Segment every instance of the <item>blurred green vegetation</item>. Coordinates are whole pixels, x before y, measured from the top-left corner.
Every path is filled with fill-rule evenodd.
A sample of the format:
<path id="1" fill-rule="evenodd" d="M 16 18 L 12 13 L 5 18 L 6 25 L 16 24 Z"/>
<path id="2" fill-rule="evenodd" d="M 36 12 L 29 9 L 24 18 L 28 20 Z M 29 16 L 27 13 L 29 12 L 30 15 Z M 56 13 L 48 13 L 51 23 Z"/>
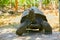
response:
<path id="1" fill-rule="evenodd" d="M 3 11 L 5 7 L 7 7 L 14 9 L 15 8 L 16 10 L 16 8 L 19 9 L 20 7 L 24 8 L 24 10 L 33 6 L 38 7 L 39 7 L 40 1 L 41 1 L 42 5 L 48 6 L 48 5 L 52 3 L 54 6 L 54 1 L 57 7 L 59 0 L 4 0 L 0 0 L 0 10 L 3 9 Z M 18 1 L 17 3 L 15 2 Z M 17 5 L 16 6 L 16 4 L 17 4 Z M 52 6 L 52 5 L 51 4 L 51 6 Z M 18 8 L 17 7 L 18 5 Z M 8 8 L 6 8 L 6 9 L 7 9 Z"/>
<path id="2" fill-rule="evenodd" d="M 0 0 L 0 8 L 3 8 L 7 6 L 8 4 L 9 6 L 9 0 Z"/>
<path id="3" fill-rule="evenodd" d="M 43 0 L 42 3 L 46 5 L 47 5 L 52 1 L 48 0 Z"/>
<path id="4" fill-rule="evenodd" d="M 29 7 L 33 6 L 37 6 L 37 8 L 40 0 L 17 0 L 18 2 L 19 7 L 20 6 L 24 6 L 24 4 L 27 8 L 28 7 L 31 6 Z M 0 0 L 0 7 L 4 7 L 10 5 L 8 4 L 12 4 L 12 6 L 15 6 L 15 0 Z M 42 4 L 48 5 L 46 4 L 48 4 L 52 1 L 56 1 L 54 2 L 58 3 L 58 0 L 42 0 Z"/>

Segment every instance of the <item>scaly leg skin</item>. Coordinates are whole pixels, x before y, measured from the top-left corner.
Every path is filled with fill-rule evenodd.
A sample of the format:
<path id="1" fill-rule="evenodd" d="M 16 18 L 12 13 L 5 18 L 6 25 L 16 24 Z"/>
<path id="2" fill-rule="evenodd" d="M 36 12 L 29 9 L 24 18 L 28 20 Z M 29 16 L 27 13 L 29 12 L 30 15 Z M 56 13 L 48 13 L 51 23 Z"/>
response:
<path id="1" fill-rule="evenodd" d="M 22 23 L 19 29 L 17 29 L 16 34 L 20 36 L 25 32 L 26 32 L 27 25 L 28 27 L 30 24 L 30 22 L 26 21 Z"/>
<path id="2" fill-rule="evenodd" d="M 43 28 L 45 31 L 44 35 L 45 34 L 52 34 L 52 27 L 47 23 L 49 22 L 43 21 L 42 24 Z"/>

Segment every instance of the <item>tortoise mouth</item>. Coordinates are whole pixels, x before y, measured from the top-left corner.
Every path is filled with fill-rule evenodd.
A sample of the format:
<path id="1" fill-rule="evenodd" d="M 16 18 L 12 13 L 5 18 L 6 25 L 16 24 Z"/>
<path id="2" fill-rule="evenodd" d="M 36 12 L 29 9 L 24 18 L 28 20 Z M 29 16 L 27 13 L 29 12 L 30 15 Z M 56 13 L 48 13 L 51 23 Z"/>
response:
<path id="1" fill-rule="evenodd" d="M 38 31 L 40 30 L 38 29 L 28 29 L 30 28 L 26 29 L 27 30 Z"/>

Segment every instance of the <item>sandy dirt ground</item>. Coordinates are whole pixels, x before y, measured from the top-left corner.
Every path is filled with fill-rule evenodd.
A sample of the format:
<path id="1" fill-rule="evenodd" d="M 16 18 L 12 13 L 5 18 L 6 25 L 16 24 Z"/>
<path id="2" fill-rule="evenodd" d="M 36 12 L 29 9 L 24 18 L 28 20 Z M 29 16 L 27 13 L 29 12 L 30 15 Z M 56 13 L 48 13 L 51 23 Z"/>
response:
<path id="1" fill-rule="evenodd" d="M 37 32 L 25 33 L 21 36 L 16 35 L 15 33 L 16 29 L 14 28 L 4 28 L 0 29 L 0 40 L 60 40 L 60 32 L 54 32 L 50 35 L 41 34 L 40 32 Z"/>
<path id="2" fill-rule="evenodd" d="M 51 14 L 45 14 L 50 25 L 51 25 L 52 28 L 53 28 L 53 32 L 52 35 L 45 35 L 45 34 L 42 34 L 40 32 L 31 32 L 31 33 L 25 33 L 22 36 L 19 36 L 14 33 L 16 32 L 16 28 L 0 28 L 0 40 L 60 40 L 60 32 L 59 32 L 59 16 L 51 15 Z M 5 20 L 4 22 L 6 23 L 8 23 L 8 22 L 11 23 L 11 22 L 16 22 L 16 23 L 19 23 L 20 22 L 21 16 L 14 17 L 13 19 L 11 20 L 11 18 L 8 19 L 8 18 L 3 20 Z M 7 22 L 5 22 L 6 20 Z M 0 21 L 2 21 L 0 20 Z M 10 20 L 8 21 L 8 20 Z"/>

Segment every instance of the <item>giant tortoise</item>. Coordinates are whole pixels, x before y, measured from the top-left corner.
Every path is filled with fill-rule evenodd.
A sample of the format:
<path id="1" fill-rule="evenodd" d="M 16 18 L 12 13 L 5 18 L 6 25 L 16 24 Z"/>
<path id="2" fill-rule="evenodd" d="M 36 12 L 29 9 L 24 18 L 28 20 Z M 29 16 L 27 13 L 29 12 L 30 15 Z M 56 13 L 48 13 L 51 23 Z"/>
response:
<path id="1" fill-rule="evenodd" d="M 25 31 L 26 33 L 27 29 L 39 29 L 39 31 L 40 31 L 44 30 L 44 34 L 52 34 L 52 29 L 47 20 L 45 15 L 44 15 L 42 11 L 41 12 L 38 8 L 34 7 L 32 7 L 26 10 L 22 13 L 22 18 L 20 22 L 21 22 L 20 27 L 17 29 L 16 34 L 18 35 L 22 35 Z"/>

